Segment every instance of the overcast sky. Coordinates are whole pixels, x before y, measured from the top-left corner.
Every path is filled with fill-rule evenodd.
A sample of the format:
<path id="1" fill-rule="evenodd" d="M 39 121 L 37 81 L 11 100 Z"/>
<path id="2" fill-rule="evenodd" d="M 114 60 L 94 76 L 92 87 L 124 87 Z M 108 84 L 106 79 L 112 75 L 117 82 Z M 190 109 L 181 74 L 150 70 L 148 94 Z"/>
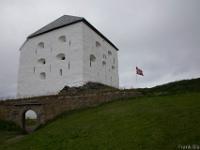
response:
<path id="1" fill-rule="evenodd" d="M 81 16 L 85 18 L 114 43 L 119 49 L 119 65 L 120 87 L 149 87 L 168 82 L 177 80 L 200 77 L 200 0 L 97 0 L 28 0 L 0 0 L 0 34 L 0 97 L 14 96 L 16 92 L 17 82 L 17 76 L 19 56 L 19 48 L 23 43 L 28 35 L 34 32 L 45 25 L 65 14 L 70 15 Z M 144 77 L 138 77 L 136 84 L 135 67 L 137 66 L 144 70 Z"/>

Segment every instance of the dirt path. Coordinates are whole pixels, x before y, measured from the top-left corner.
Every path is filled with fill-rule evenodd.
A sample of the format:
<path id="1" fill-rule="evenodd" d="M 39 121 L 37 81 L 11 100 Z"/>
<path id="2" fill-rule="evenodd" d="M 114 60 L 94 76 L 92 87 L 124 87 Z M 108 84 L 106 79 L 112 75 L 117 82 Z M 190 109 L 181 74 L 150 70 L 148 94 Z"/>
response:
<path id="1" fill-rule="evenodd" d="M 15 137 L 9 138 L 6 142 L 7 144 L 14 143 L 22 139 L 25 135 L 24 134 L 21 134 L 17 135 Z"/>

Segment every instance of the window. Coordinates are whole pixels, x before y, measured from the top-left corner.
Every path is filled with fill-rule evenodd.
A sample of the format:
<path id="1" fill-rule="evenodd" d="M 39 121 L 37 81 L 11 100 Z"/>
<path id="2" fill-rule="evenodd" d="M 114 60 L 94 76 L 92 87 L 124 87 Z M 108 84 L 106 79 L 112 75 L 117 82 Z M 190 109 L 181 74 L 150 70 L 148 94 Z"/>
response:
<path id="1" fill-rule="evenodd" d="M 103 58 L 106 59 L 107 58 L 106 54 L 103 54 Z"/>
<path id="2" fill-rule="evenodd" d="M 70 62 L 68 62 L 68 70 L 70 70 Z"/>
<path id="3" fill-rule="evenodd" d="M 44 58 L 40 58 L 39 60 L 38 58 L 38 63 L 41 64 L 46 64 L 46 60 Z"/>
<path id="4" fill-rule="evenodd" d="M 71 46 L 71 40 L 69 40 L 69 46 Z"/>
<path id="5" fill-rule="evenodd" d="M 96 46 L 98 49 L 101 45 L 97 40 L 96 42 Z"/>
<path id="6" fill-rule="evenodd" d="M 56 56 L 58 60 L 65 60 L 65 54 L 61 53 Z"/>
<path id="7" fill-rule="evenodd" d="M 115 66 L 112 66 L 113 71 L 115 68 Z"/>
<path id="8" fill-rule="evenodd" d="M 38 47 L 40 48 L 44 48 L 44 42 L 40 42 L 39 44 L 38 42 Z"/>
<path id="9" fill-rule="evenodd" d="M 63 35 L 59 37 L 59 41 L 62 42 L 66 42 L 66 37 Z"/>
<path id="10" fill-rule="evenodd" d="M 62 76 L 63 73 L 61 68 L 59 71 L 60 76 Z"/>
<path id="11" fill-rule="evenodd" d="M 112 55 L 112 52 L 110 51 L 108 51 L 108 55 Z"/>
<path id="12" fill-rule="evenodd" d="M 33 73 L 37 72 L 36 71 L 36 68 L 34 66 L 33 68 Z"/>
<path id="13" fill-rule="evenodd" d="M 90 56 L 90 68 L 92 64 L 93 61 L 94 63 L 96 60 L 96 58 L 92 53 Z"/>
<path id="14" fill-rule="evenodd" d="M 40 79 L 45 80 L 46 78 L 46 73 L 45 72 L 41 72 L 40 75 Z"/>
<path id="15" fill-rule="evenodd" d="M 106 65 L 106 61 L 102 61 L 102 65 L 105 66 Z"/>

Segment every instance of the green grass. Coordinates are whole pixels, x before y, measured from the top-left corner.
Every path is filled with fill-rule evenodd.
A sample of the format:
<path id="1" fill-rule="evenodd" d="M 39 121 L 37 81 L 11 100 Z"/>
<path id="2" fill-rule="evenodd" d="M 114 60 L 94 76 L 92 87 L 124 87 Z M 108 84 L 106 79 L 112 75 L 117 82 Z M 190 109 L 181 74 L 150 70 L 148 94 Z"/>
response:
<path id="1" fill-rule="evenodd" d="M 20 127 L 15 124 L 12 122 L 8 121 L 0 120 L 0 131 L 16 131 L 20 130 Z"/>
<path id="2" fill-rule="evenodd" d="M 38 121 L 37 119 L 28 119 L 30 118 L 26 119 L 26 126 L 33 126 L 37 125 Z"/>
<path id="3" fill-rule="evenodd" d="M 157 86 L 152 88 L 140 89 L 139 92 L 140 90 L 143 94 L 148 95 L 155 95 L 153 96 L 160 95 L 170 95 L 182 93 L 199 92 L 200 92 L 200 78 L 196 78 L 196 79 L 185 80 L 177 81 L 169 83 L 162 85 Z"/>
<path id="4" fill-rule="evenodd" d="M 12 138 L 14 138 L 22 133 L 21 129 L 15 124 L 12 122 L 0 120 L 0 145 L 6 144 L 5 143 L 6 141 Z"/>
<path id="5" fill-rule="evenodd" d="M 127 150 L 168 150 L 177 149 L 178 145 L 193 144 L 200 144 L 200 93 L 196 92 L 189 92 L 191 93 L 163 96 L 159 96 L 143 97 L 134 99 L 124 100 L 114 102 L 102 105 L 98 107 L 84 110 L 74 111 L 70 113 L 66 113 L 57 119 L 33 133 L 11 142 L 4 140 L 0 144 L 0 149 L 21 150 L 62 150 L 60 149 L 69 150 Z M 4 138 L 0 135 L 0 140 Z"/>

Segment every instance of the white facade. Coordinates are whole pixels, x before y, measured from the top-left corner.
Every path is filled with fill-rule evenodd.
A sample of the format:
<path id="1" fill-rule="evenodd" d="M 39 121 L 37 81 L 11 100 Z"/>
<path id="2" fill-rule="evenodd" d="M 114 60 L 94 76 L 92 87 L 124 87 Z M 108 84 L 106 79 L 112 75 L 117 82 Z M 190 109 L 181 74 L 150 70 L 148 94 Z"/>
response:
<path id="1" fill-rule="evenodd" d="M 90 81 L 112 86 L 117 88 L 119 87 L 118 68 L 118 53 L 116 49 L 102 37 L 93 30 L 87 25 L 83 22 L 79 22 L 74 24 L 62 27 L 34 37 L 28 38 L 24 45 L 20 48 L 20 63 L 18 75 L 18 97 L 29 96 L 35 96 L 42 95 L 55 94 L 59 92 L 63 87 L 68 86 L 80 86 Z"/>

